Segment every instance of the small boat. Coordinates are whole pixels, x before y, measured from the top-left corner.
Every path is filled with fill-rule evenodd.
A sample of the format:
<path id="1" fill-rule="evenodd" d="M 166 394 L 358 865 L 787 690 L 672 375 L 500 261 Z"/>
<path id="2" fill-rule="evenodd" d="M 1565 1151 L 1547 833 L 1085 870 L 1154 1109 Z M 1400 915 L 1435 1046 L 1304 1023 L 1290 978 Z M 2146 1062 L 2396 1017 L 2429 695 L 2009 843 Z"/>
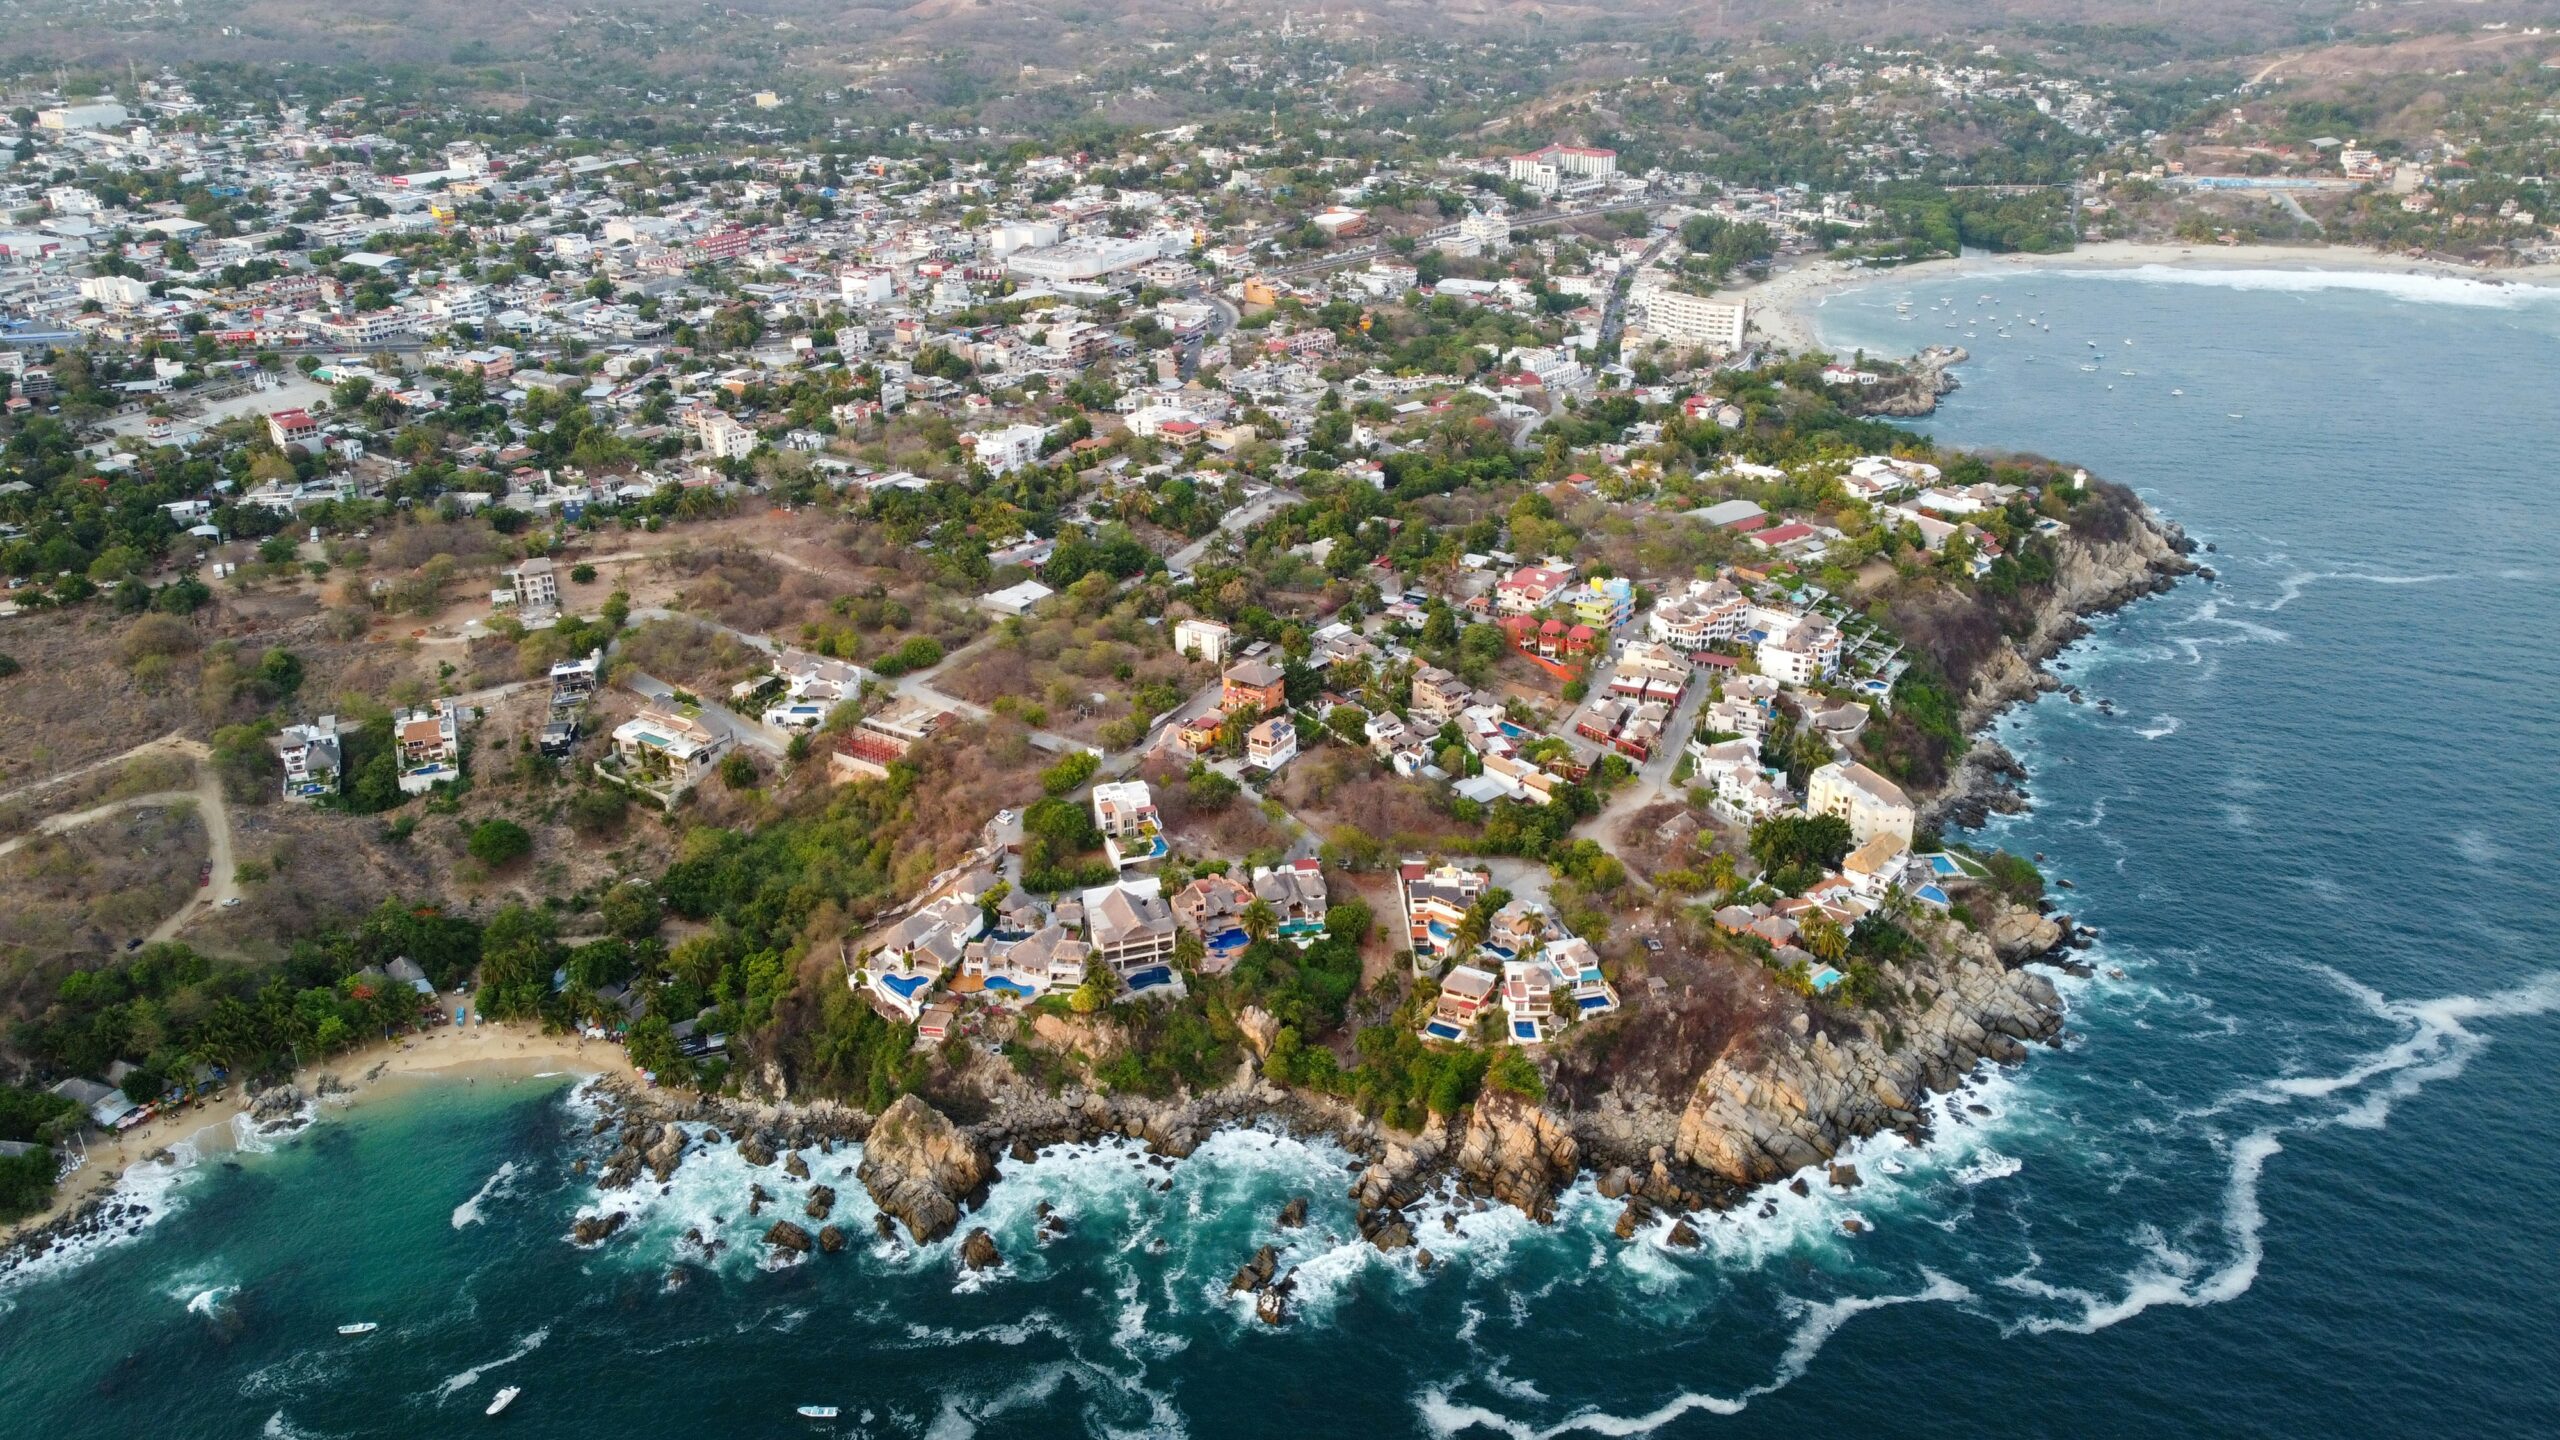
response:
<path id="1" fill-rule="evenodd" d="M 2246 418 L 2241 412 L 2227 412 L 2227 417 L 2236 420 Z"/>
<path id="2" fill-rule="evenodd" d="M 2083 372 L 2095 373 L 2098 367 L 2092 364 L 2084 364 L 2079 367 Z"/>
<path id="3" fill-rule="evenodd" d="M 521 1392 L 521 1387 L 507 1386 L 498 1391 L 484 1412 L 488 1416 L 496 1416 L 508 1408 Z"/>
<path id="4" fill-rule="evenodd" d="M 348 1337 L 359 1336 L 372 1333 L 379 1328 L 378 1322 L 364 1321 L 337 1326 L 337 1334 Z"/>
<path id="5" fill-rule="evenodd" d="M 2175 388 L 2170 392 L 2173 397 L 2183 397 L 2183 390 L 2178 388 Z"/>
<path id="6" fill-rule="evenodd" d="M 801 1417 L 813 1419 L 833 1419 L 839 1416 L 839 1407 L 831 1405 L 804 1405 L 797 1407 L 796 1413 Z"/>

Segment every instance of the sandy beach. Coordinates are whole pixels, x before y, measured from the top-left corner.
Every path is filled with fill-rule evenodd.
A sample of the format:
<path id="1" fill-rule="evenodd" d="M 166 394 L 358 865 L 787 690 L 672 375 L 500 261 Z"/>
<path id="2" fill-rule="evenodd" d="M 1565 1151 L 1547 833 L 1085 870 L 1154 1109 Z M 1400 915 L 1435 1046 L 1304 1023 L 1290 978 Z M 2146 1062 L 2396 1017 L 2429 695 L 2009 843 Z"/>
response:
<path id="1" fill-rule="evenodd" d="M 291 1082 L 307 1096 L 314 1095 L 323 1076 L 336 1078 L 327 1105 L 330 1112 L 363 1104 L 389 1081 L 458 1071 L 507 1073 L 548 1069 L 638 1077 L 620 1045 L 569 1035 L 551 1035 L 530 1024 L 507 1022 L 457 1027 L 446 1025 L 368 1046 L 301 1069 Z M 234 1117 L 247 1110 L 247 1098 L 235 1086 L 214 1101 L 163 1114 L 112 1139 L 91 1135 L 85 1162 L 59 1182 L 51 1206 L 0 1231 L 0 1245 L 64 1218 L 112 1189 L 130 1167 L 191 1139 L 203 1151 L 229 1147 Z"/>
<path id="2" fill-rule="evenodd" d="M 1920 282 L 1958 275 L 2073 269 L 2101 270 L 2161 266 L 2220 269 L 2262 269 L 2411 274 L 2515 284 L 2560 285 L 2560 265 L 2492 269 L 2425 260 L 2354 247 L 2300 246 L 2235 246 L 2109 241 L 2051 255 L 1981 254 L 1889 268 L 1859 267 L 1815 257 L 1801 258 L 1762 283 L 1735 293 L 1749 303 L 1751 329 L 1782 348 L 1798 352 L 1820 349 L 1814 313 L 1830 295 L 1859 285 Z"/>

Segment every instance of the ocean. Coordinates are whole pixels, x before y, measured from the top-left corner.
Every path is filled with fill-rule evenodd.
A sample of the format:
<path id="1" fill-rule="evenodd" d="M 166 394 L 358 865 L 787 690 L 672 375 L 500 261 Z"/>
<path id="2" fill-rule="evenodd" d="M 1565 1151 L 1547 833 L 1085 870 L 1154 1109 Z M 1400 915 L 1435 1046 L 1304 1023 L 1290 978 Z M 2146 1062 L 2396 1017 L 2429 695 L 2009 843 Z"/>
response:
<path id="1" fill-rule="evenodd" d="M 1929 1146 L 1880 1137 L 1854 1155 L 1866 1182 L 1712 1220 L 1697 1253 L 1611 1237 L 1615 1211 L 1583 1188 L 1544 1230 L 1509 1212 L 1436 1214 L 1416 1227 L 1438 1262 L 1428 1274 L 1357 1242 L 1343 1154 L 1264 1133 L 1228 1133 L 1176 1166 L 1114 1144 L 1061 1149 L 1008 1171 L 983 1214 L 1006 1264 L 964 1277 L 953 1240 L 919 1250 L 873 1240 L 851 1153 L 807 1156 L 858 1244 L 847 1254 L 772 1267 L 744 1210 L 751 1177 L 796 1218 L 807 1187 L 721 1152 L 695 1156 L 600 1249 L 568 1244 L 572 1219 L 606 1201 L 572 1170 L 594 1113 L 570 1075 L 421 1082 L 278 1142 L 142 1177 L 158 1216 L 129 1236 L 0 1280 L 0 1434 L 83 1437 L 442 1436 L 496 1423 L 527 1436 L 1698 1436 L 1838 1433 L 2271 1436 L 2548 1435 L 2560 1410 L 2560 1248 L 2549 1243 L 2560 952 L 2560 531 L 2546 469 L 2560 449 L 2560 296 L 2451 281 L 2257 272 L 2233 270 L 1892 277 L 1832 300 L 1821 318 L 1842 349 L 1965 343 L 1964 386 L 1924 426 L 1950 442 L 2047 452 L 2133 486 L 2200 540 L 2218 574 L 2100 620 L 2061 660 L 2089 703 L 2048 695 L 1997 727 L 2034 772 L 2031 809 L 1981 837 L 2044 858 L 2064 906 L 2101 932 L 2094 977 L 2068 980 L 2068 1043 L 1945 1100 Z M 1261 1243 L 1300 1275 L 1296 1322 L 1266 1331 L 1225 1286 Z M 1275 1228 L 1293 1194 L 1315 1202 L 1308 1229 Z M 525 1391 L 500 1422 L 479 1413 L 501 1384 Z M 1041 1201 L 1066 1219 L 1062 1238 L 1035 1238 Z M 1991 313 L 2050 321 L 2000 340 Z"/>

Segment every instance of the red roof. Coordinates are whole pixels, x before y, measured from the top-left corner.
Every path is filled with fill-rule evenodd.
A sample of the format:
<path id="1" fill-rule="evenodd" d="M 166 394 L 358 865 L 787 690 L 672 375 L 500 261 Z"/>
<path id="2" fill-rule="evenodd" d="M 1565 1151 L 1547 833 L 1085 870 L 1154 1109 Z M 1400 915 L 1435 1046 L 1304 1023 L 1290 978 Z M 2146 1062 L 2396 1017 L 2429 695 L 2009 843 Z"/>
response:
<path id="1" fill-rule="evenodd" d="M 1544 622 L 1540 629 L 1540 634 L 1548 636 L 1561 636 L 1564 632 L 1564 627 L 1561 620 L 1550 618 Z"/>
<path id="2" fill-rule="evenodd" d="M 1579 642 L 1587 642 L 1596 638 L 1595 633 L 1588 625 L 1576 623 L 1567 633 L 1567 639 Z"/>
<path id="3" fill-rule="evenodd" d="M 1755 543 L 1773 547 L 1786 544 L 1812 536 L 1816 533 L 1811 526 L 1795 521 L 1761 533 L 1753 537 Z"/>
<path id="4" fill-rule="evenodd" d="M 1760 529 L 1771 522 L 1765 513 L 1730 522 L 1725 528 L 1744 534 Z"/>

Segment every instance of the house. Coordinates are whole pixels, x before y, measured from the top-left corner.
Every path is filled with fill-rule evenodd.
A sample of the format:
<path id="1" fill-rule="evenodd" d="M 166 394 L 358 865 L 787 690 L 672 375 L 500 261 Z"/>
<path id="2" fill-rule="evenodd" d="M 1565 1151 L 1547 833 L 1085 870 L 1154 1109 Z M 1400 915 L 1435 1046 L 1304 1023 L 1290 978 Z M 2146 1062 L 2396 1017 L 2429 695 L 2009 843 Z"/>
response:
<path id="1" fill-rule="evenodd" d="M 1909 846 L 1903 837 L 1890 831 L 1881 831 L 1849 853 L 1842 862 L 1840 872 L 1854 893 L 1870 901 L 1881 901 L 1900 882 L 1910 858 Z"/>
<path id="2" fill-rule="evenodd" d="M 1436 667 L 1422 666 L 1415 671 L 1409 691 L 1408 708 L 1413 717 L 1435 727 L 1443 726 L 1473 703 L 1473 694 L 1453 673 Z"/>
<path id="3" fill-rule="evenodd" d="M 705 776 L 732 747 L 732 736 L 697 719 L 649 705 L 612 732 L 613 753 L 624 778 L 651 790 L 671 806 L 675 797 Z"/>
<path id="4" fill-rule="evenodd" d="M 1179 992 L 1172 968 L 1178 930 L 1171 906 L 1162 898 L 1159 880 L 1151 876 L 1088 890 L 1083 897 L 1093 956 L 1111 969 L 1131 995 L 1169 985 Z"/>
<path id="5" fill-rule="evenodd" d="M 1253 875 L 1253 895 L 1270 907 L 1277 921 L 1275 935 L 1305 948 L 1323 935 L 1329 906 L 1328 889 L 1319 860 L 1308 856 L 1283 866 L 1258 868 Z"/>
<path id="6" fill-rule="evenodd" d="M 399 751 L 399 787 L 404 794 L 418 795 L 459 779 L 459 731 L 462 713 L 454 700 L 442 699 L 432 709 L 402 710 L 394 716 L 394 738 Z"/>
<path id="7" fill-rule="evenodd" d="M 1459 965 L 1441 977 L 1432 1015 L 1421 1028 L 1420 1035 L 1426 1040 L 1453 1043 L 1464 1040 L 1473 1030 L 1481 1013 L 1501 986 L 1501 976 L 1472 965 Z"/>
<path id="8" fill-rule="evenodd" d="M 1485 870 L 1466 870 L 1447 863 L 1435 866 L 1420 858 L 1407 858 L 1400 866 L 1398 876 L 1399 894 L 1417 974 L 1430 976 L 1450 954 L 1458 930 L 1477 899 L 1491 889 L 1491 875 Z"/>
<path id="9" fill-rule="evenodd" d="M 983 913 L 974 898 L 950 893 L 918 909 L 893 927 L 879 946 L 848 972 L 848 981 L 858 993 L 868 993 L 879 1009 L 912 1022 L 922 1015 L 925 998 L 960 961 L 966 948 L 986 928 Z"/>
<path id="10" fill-rule="evenodd" d="M 1543 609 L 1571 582 L 1571 567 L 1538 565 L 1523 567 L 1499 583 L 1496 592 L 1496 609 L 1505 614 L 1531 614 Z"/>
<path id="11" fill-rule="evenodd" d="M 1252 726 L 1246 736 L 1246 757 L 1248 765 L 1275 773 L 1297 755 L 1298 740 L 1295 722 L 1286 714 L 1269 717 Z"/>
<path id="12" fill-rule="evenodd" d="M 1265 715 L 1280 708 L 1285 702 L 1285 678 L 1280 668 L 1263 660 L 1248 660 L 1226 670 L 1222 678 L 1221 710 L 1229 714 Z"/>
<path id="13" fill-rule="evenodd" d="M 995 430 L 960 436 L 963 446 L 969 448 L 975 461 L 993 474 L 1002 475 L 1036 462 L 1046 433 L 1040 426 L 1014 425 Z"/>
<path id="14" fill-rule="evenodd" d="M 1662 597 L 1648 614 L 1647 629 L 1652 639 L 1691 654 L 1740 638 L 1746 628 L 1751 605 L 1729 580 L 1691 581 L 1684 591 Z"/>
<path id="15" fill-rule="evenodd" d="M 1038 603 L 1055 592 L 1036 581 L 1026 579 L 1012 586 L 980 596 L 978 603 L 981 607 L 995 614 L 1011 617 L 1026 616 Z"/>
<path id="16" fill-rule="evenodd" d="M 917 1020 L 917 1033 L 920 1040 L 938 1045 L 954 1033 L 958 1022 L 958 1010 L 949 1004 L 936 1004 L 925 1008 Z"/>
<path id="17" fill-rule="evenodd" d="M 829 760 L 830 783 L 842 784 L 861 779 L 887 780 L 891 763 L 905 756 L 918 744 L 931 736 L 949 718 L 946 713 L 921 700 L 905 699 L 862 719 L 855 728 L 838 739 Z"/>
<path id="18" fill-rule="evenodd" d="M 1580 621 L 1599 630 L 1608 631 L 1623 628 L 1633 619 L 1634 587 L 1631 581 L 1623 577 L 1595 577 L 1571 592 L 1572 608 Z"/>
<path id="19" fill-rule="evenodd" d="M 1807 615 L 1781 635 L 1760 641 L 1754 655 L 1763 673 L 1789 686 L 1807 686 L 1831 674 L 1838 666 L 1842 644 L 1838 629 L 1820 615 Z"/>
<path id="20" fill-rule="evenodd" d="M 554 564 L 548 557 L 535 557 L 502 574 L 514 596 L 514 602 L 520 612 L 557 612 L 560 606 L 560 589 Z"/>
<path id="21" fill-rule="evenodd" d="M 1205 974 L 1218 974 L 1230 969 L 1249 941 L 1243 923 L 1243 915 L 1256 893 L 1228 875 L 1203 875 L 1175 895 L 1171 902 L 1178 924 L 1200 936 L 1206 951 L 1199 969 Z"/>
<path id="22" fill-rule="evenodd" d="M 1218 621 L 1198 618 L 1186 618 L 1174 625 L 1173 646 L 1176 652 L 1215 665 L 1224 664 L 1232 633 L 1230 627 Z"/>
<path id="23" fill-rule="evenodd" d="M 1808 781 L 1806 807 L 1808 814 L 1837 815 L 1849 823 L 1854 843 L 1862 845 L 1881 834 L 1897 835 L 1907 846 L 1914 832 L 1917 812 L 1903 790 L 1861 763 L 1834 761 L 1813 771 Z"/>
<path id="24" fill-rule="evenodd" d="M 1130 780 L 1096 785 L 1092 792 L 1092 807 L 1097 828 L 1102 832 L 1107 859 L 1119 870 L 1162 859 L 1170 852 L 1149 787 L 1144 781 Z"/>
<path id="25" fill-rule="evenodd" d="M 298 407 L 270 413 L 266 418 L 271 441 L 279 448 L 294 444 L 310 442 L 319 435 L 319 423 L 305 410 Z"/>
<path id="26" fill-rule="evenodd" d="M 336 716 L 329 715 L 309 724 L 283 727 L 277 742 L 284 773 L 282 792 L 286 799 L 314 802 L 340 793 L 343 761 Z"/>
<path id="27" fill-rule="evenodd" d="M 1008 934 L 1008 928 L 1018 923 L 1008 915 L 996 931 L 966 948 L 957 989 L 970 990 L 1001 1003 L 1025 1003 L 1053 990 L 1072 989 L 1081 983 L 1092 949 L 1075 931 L 1081 924 L 1081 906 L 1071 902 L 1061 910 L 1075 912 L 1076 926 L 1055 917 L 1023 934 Z"/>
<path id="28" fill-rule="evenodd" d="M 769 677 L 747 680 L 732 689 L 733 698 L 742 701 L 770 687 L 775 677 L 782 681 L 782 693 L 762 714 L 764 724 L 782 731 L 812 731 L 824 723 L 835 706 L 858 697 L 868 673 L 853 664 L 802 654 L 786 654 L 777 660 Z"/>
<path id="29" fill-rule="evenodd" d="M 94 1124 L 103 1129 L 122 1130 L 146 1118 L 142 1108 L 114 1086 L 83 1078 L 69 1078 L 50 1087 L 49 1093 L 80 1105 Z"/>

